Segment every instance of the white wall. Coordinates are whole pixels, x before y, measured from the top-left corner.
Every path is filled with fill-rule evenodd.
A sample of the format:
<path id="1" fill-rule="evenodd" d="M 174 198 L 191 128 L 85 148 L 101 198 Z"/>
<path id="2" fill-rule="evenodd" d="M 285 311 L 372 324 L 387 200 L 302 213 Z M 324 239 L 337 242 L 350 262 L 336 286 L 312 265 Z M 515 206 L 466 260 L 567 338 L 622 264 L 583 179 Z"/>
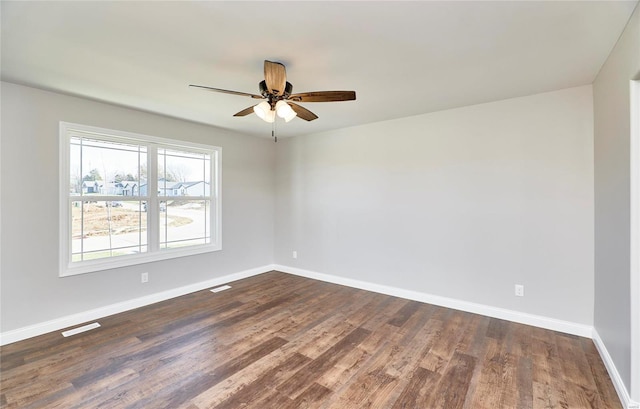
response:
<path id="1" fill-rule="evenodd" d="M 595 327 L 603 341 L 626 387 L 630 390 L 631 332 L 630 327 L 631 311 L 630 278 L 630 86 L 629 80 L 640 78 L 640 11 L 637 7 L 623 34 L 594 82 L 595 196 Z M 636 400 L 640 400 L 640 396 L 632 396 Z"/>
<path id="2" fill-rule="evenodd" d="M 1 89 L 1 163 L 2 213 L 1 246 L 1 331 L 5 332 L 30 325 L 254 268 L 273 264 L 274 208 L 274 168 L 275 144 L 270 140 L 246 136 L 215 128 L 97 102 L 63 95 L 3 82 Z M 66 121 L 157 136 L 222 146 L 222 202 L 223 250 L 218 252 L 63 278 L 58 278 L 58 121 Z M 150 283 L 141 284 L 139 276 L 142 271 L 150 272 Z"/>
<path id="3" fill-rule="evenodd" d="M 278 143 L 276 166 L 276 263 L 311 271 L 473 302 L 588 325 L 593 324 L 593 244 L 593 114 L 591 85 L 581 87 L 283 140 Z M 525 285 L 525 298 L 514 297 L 515 283 Z M 291 256 L 293 249 L 299 253 L 295 261 Z"/>

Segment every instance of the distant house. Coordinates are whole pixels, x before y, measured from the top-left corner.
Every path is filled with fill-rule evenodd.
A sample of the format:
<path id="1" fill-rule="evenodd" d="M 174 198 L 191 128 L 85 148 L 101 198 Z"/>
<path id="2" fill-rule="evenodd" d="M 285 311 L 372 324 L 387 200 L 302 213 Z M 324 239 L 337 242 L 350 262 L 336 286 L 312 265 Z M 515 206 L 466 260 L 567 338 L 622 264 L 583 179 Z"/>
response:
<path id="1" fill-rule="evenodd" d="M 158 194 L 161 196 L 178 196 L 177 190 L 179 188 L 177 187 L 180 182 L 172 182 L 164 180 L 159 180 L 158 183 Z"/>
<path id="2" fill-rule="evenodd" d="M 142 196 L 146 196 L 147 194 L 148 184 L 146 183 L 141 183 L 139 187 L 139 195 Z"/>
<path id="3" fill-rule="evenodd" d="M 82 186 L 82 193 L 85 194 L 100 193 L 100 192 L 102 185 L 102 181 L 83 181 Z"/>
<path id="4" fill-rule="evenodd" d="M 135 196 L 139 194 L 139 189 L 138 182 L 134 181 L 127 181 L 106 183 L 103 181 L 83 181 L 82 186 L 82 194 L 98 194 L 116 196 Z"/>
<path id="5" fill-rule="evenodd" d="M 136 181 L 123 181 L 122 184 L 122 195 L 125 196 L 137 196 L 139 191 L 138 184 Z"/>
<path id="6" fill-rule="evenodd" d="M 202 181 L 182 182 L 173 182 L 162 180 L 158 180 L 158 195 L 161 196 L 173 197 L 186 196 L 206 196 L 210 194 L 210 183 Z M 148 185 L 145 183 L 140 185 L 139 189 L 140 195 L 145 196 L 147 195 Z"/>
<path id="7" fill-rule="evenodd" d="M 123 186 L 122 182 L 111 182 L 105 184 L 101 186 L 100 193 L 106 195 L 123 195 Z"/>
<path id="8" fill-rule="evenodd" d="M 181 194 L 184 196 L 208 196 L 210 193 L 210 184 L 206 182 L 202 181 L 195 182 L 183 182 L 180 188 Z"/>

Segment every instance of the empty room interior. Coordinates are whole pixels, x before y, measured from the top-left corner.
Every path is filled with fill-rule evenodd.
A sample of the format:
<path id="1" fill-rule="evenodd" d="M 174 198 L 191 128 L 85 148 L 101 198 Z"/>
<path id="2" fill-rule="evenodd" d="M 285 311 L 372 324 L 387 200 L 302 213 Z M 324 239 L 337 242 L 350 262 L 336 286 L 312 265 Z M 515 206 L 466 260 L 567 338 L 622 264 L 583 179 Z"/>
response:
<path id="1" fill-rule="evenodd" d="M 131 1 L 4 1 L 0 2 L 0 408 L 50 408 L 274 408 L 467 408 L 640 408 L 640 8 L 637 1 Z"/>

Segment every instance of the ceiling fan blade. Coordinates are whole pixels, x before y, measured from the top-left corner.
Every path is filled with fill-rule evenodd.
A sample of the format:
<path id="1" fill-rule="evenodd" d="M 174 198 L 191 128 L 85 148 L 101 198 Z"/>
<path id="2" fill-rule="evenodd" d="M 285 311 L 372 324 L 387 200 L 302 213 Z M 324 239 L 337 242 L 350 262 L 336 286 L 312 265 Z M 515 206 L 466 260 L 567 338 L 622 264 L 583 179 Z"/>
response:
<path id="1" fill-rule="evenodd" d="M 254 106 L 251 106 L 233 115 L 235 117 L 240 117 L 248 115 L 254 113 L 254 109 L 253 111 Z"/>
<path id="2" fill-rule="evenodd" d="M 301 106 L 291 102 L 287 102 L 295 112 L 296 112 L 298 117 L 302 119 L 307 121 L 311 121 L 316 119 L 319 117 L 318 116 L 314 114 L 314 113 Z"/>
<path id="3" fill-rule="evenodd" d="M 268 91 L 278 96 L 283 95 L 285 90 L 286 82 L 286 73 L 285 66 L 280 63 L 264 60 L 264 75 Z"/>
<path id="4" fill-rule="evenodd" d="M 191 84 L 190 87 L 193 87 L 205 89 L 211 91 L 229 94 L 236 95 L 244 96 L 248 96 L 255 99 L 262 99 L 264 98 L 260 95 L 253 94 L 241 92 L 222 89 L 209 87 L 206 86 L 196 85 Z"/>
<path id="5" fill-rule="evenodd" d="M 324 102 L 347 101 L 354 100 L 356 99 L 356 95 L 355 91 L 318 91 L 316 92 L 305 92 L 301 93 L 293 94 L 289 96 L 288 100 L 300 102 Z"/>

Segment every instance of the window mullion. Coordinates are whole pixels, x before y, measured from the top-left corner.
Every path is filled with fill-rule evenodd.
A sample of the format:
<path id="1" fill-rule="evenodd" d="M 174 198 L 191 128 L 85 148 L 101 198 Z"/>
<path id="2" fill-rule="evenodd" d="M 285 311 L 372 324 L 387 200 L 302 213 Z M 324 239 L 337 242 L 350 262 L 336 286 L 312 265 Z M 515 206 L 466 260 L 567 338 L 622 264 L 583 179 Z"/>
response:
<path id="1" fill-rule="evenodd" d="M 158 192 L 158 149 L 156 145 L 148 145 L 148 190 L 147 194 L 148 198 L 147 207 L 147 241 L 150 251 L 154 252 L 159 250 L 159 220 L 158 213 L 159 209 Z"/>
<path id="2" fill-rule="evenodd" d="M 84 219 L 85 204 L 82 200 L 80 207 L 81 226 L 80 231 L 80 259 L 84 260 Z M 71 240 L 69 246 L 69 262 L 71 262 L 73 258 L 73 244 L 72 239 L 73 241 L 72 208 L 70 213 L 70 224 L 69 222 L 70 236 L 69 234 Z M 82 136 L 80 139 L 80 177 L 82 181 L 83 169 L 83 145 L 84 139 Z M 70 160 L 67 166 L 70 170 Z M 80 194 L 82 195 L 82 186 L 80 190 L 81 190 Z"/>

